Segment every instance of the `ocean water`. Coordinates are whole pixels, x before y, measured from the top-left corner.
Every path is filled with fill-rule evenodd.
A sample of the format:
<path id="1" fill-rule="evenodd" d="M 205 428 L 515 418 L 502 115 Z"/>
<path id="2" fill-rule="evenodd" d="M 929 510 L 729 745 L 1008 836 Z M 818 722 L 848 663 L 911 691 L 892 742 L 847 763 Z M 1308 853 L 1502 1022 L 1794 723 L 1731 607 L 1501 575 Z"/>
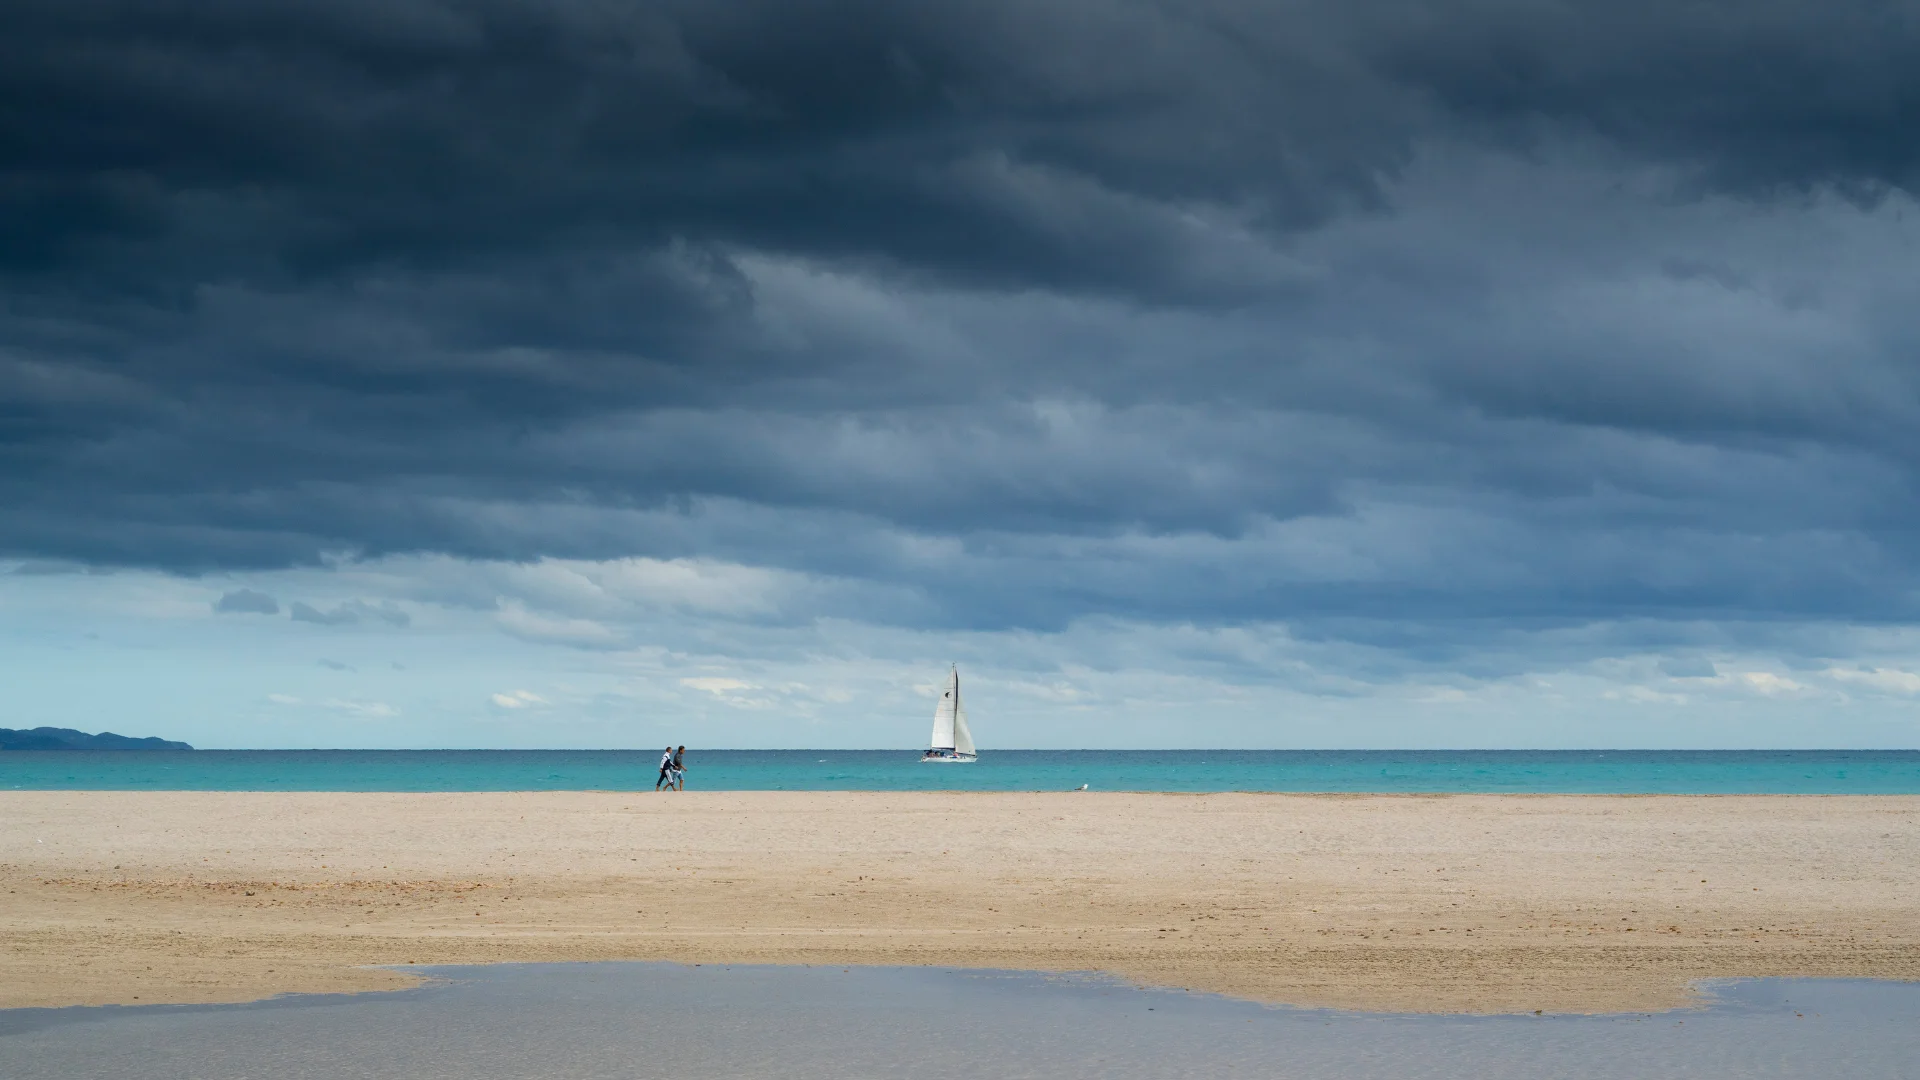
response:
<path id="1" fill-rule="evenodd" d="M 727 1077 L 835 1078 L 1081 1078 L 1267 1077 L 1297 1080 L 1419 1080 L 1423 1078 L 1649 1080 L 1679 1077 L 1889 1080 L 1914 1077 L 1920 1044 L 1920 983 L 1768 979 L 1715 985 L 1701 1008 L 1608 1016 L 1421 1016 L 1274 1008 L 1203 994 L 1137 989 L 1107 978 L 933 969 L 678 966 L 648 962 L 429 969 L 444 981 L 400 993 L 291 997 L 238 1006 L 153 1006 L 0 1011 L 0 1056 L 9 1080 L 211 1080 L 406 1077 L 418 1080 Z"/>
<path id="2" fill-rule="evenodd" d="M 1035 790 L 1158 791 L 1670 793 L 1920 794 L 1920 751 L 1361 751 L 1215 750 L 1121 751 L 988 750 L 972 765 L 923 764 L 914 750 L 692 750 L 687 755 L 689 790 Z M 314 751 L 0 752 L 0 789 L 382 791 L 645 790 L 656 780 L 659 751 L 473 750 L 318 750 Z"/>

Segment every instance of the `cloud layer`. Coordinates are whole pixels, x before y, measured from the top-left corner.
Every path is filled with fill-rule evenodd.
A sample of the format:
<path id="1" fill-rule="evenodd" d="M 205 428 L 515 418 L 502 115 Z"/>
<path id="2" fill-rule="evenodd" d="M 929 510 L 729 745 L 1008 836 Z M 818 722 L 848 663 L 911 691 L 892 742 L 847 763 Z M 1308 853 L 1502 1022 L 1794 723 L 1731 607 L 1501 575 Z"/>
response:
<path id="1" fill-rule="evenodd" d="M 1714 641 L 1833 662 L 1833 625 L 1900 627 L 1915 621 L 1920 241 L 1920 24 L 1896 4 L 1574 5 L 1516 0 L 1409 5 L 1058 2 L 642 4 L 470 2 L 144 4 L 25 0 L 0 13 L 0 550 L 41 563 L 209 574 L 437 556 L 604 577 L 574 591 L 430 600 L 487 607 L 504 634 L 604 651 L 632 644 L 620 596 L 773 628 L 832 621 L 939 631 L 1056 633 L 1093 618 L 1151 627 L 1286 626 L 1292 638 L 1380 650 L 1382 667 L 1510 673 L 1633 650 L 1686 652 Z M 323 627 L 405 625 L 430 576 L 382 597 L 289 602 L 290 619 Z M 278 614 L 275 598 L 242 588 L 212 601 L 219 612 Z"/>

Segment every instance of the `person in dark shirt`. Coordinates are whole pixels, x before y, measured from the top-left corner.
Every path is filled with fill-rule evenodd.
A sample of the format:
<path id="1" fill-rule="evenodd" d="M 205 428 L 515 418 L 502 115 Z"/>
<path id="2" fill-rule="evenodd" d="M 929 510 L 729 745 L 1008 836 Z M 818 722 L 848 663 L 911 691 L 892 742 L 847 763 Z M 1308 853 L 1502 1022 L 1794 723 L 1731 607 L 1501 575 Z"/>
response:
<path id="1" fill-rule="evenodd" d="M 685 771 L 684 754 L 686 748 L 683 744 L 673 752 L 671 767 L 674 790 L 684 791 L 684 775 Z"/>
<path id="2" fill-rule="evenodd" d="M 674 758 L 673 748 L 669 745 L 663 753 L 659 768 L 659 775 L 656 781 L 656 792 L 660 791 L 664 786 L 671 790 L 673 782 Z"/>

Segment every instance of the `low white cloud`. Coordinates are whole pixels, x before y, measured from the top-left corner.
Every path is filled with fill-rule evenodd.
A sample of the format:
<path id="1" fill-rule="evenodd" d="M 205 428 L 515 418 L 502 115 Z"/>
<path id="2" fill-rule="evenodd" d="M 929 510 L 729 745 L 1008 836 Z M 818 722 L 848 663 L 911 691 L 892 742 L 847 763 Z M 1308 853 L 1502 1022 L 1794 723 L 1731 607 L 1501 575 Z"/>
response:
<path id="1" fill-rule="evenodd" d="M 502 601 L 495 620 L 501 628 L 515 637 L 531 642 L 603 648 L 616 647 L 620 642 L 620 635 L 603 623 L 591 619 L 545 616 L 529 610 L 520 601 Z"/>
<path id="2" fill-rule="evenodd" d="M 530 706 L 544 704 L 546 699 L 525 689 L 506 692 L 498 692 L 490 694 L 490 699 L 495 706 L 505 709 L 523 709 Z"/>
<path id="3" fill-rule="evenodd" d="M 805 578 L 800 574 L 702 559 L 671 559 L 628 558 L 589 563 L 571 562 L 557 565 L 582 576 L 612 599 L 643 606 L 662 606 L 726 616 L 762 616 L 772 614 L 786 595 L 799 590 Z"/>
<path id="4" fill-rule="evenodd" d="M 769 693 L 769 689 L 788 691 L 805 688 L 796 684 L 775 688 L 764 687 L 757 684 L 727 677 L 687 677 L 679 680 L 681 685 L 710 694 L 722 703 L 737 709 L 759 710 L 774 708 L 779 704 L 778 698 Z"/>
<path id="5" fill-rule="evenodd" d="M 1065 680 L 1058 680 L 1042 682 L 1021 680 L 1002 684 L 1006 691 L 1049 703 L 1062 705 L 1081 704 L 1090 700 L 1092 696 L 1087 691 Z"/>
<path id="6" fill-rule="evenodd" d="M 731 678 L 717 677 L 693 677 L 679 679 L 680 685 L 718 695 L 737 690 L 754 689 L 754 684 Z"/>
<path id="7" fill-rule="evenodd" d="M 186 663 L 259 678 L 239 699 L 220 738 L 236 746 L 265 738 L 317 746 L 349 743 L 630 745 L 658 731 L 715 745 L 905 745 L 921 738 L 949 663 L 958 660 L 982 745 L 1611 745 L 1910 745 L 1914 703 L 1920 702 L 1920 629 L 1837 625 L 1585 623 L 1462 640 L 1416 636 L 1406 642 L 1308 633 L 1287 622 L 1161 623 L 1112 617 L 1084 618 L 1049 631 L 908 626 L 844 613 L 753 621 L 672 603 L 592 607 L 640 589 L 589 587 L 601 564 L 548 567 L 541 601 L 505 588 L 512 566 L 400 557 L 251 575 L 246 584 L 280 598 L 281 618 L 211 614 L 206 585 L 132 570 L 115 576 L 7 577 L 0 615 L 99 650 L 164 633 Z M 290 595 L 336 611 L 356 596 L 370 609 L 390 600 L 413 614 L 411 630 L 357 653 L 353 642 L 373 626 L 321 628 L 287 620 Z M 700 574 L 662 559 L 633 571 L 674 581 Z M 595 602 L 561 603 L 568 579 Z M 279 725 L 256 726 L 266 705 Z"/>
<path id="8" fill-rule="evenodd" d="M 1794 695 L 1808 692 L 1810 688 L 1806 685 L 1790 678 L 1765 671 L 1747 671 L 1739 674 L 1738 678 L 1746 687 L 1768 697 Z"/>
<path id="9" fill-rule="evenodd" d="M 359 719 L 384 719 L 400 716 L 400 710 L 386 702 L 329 698 L 320 703 L 323 707 Z"/>
<path id="10" fill-rule="evenodd" d="M 1823 673 L 1838 681 L 1864 686 L 1882 692 L 1909 696 L 1920 695 L 1920 674 L 1905 670 L 1884 668 L 1829 668 Z"/>
<path id="11" fill-rule="evenodd" d="M 1667 693 L 1640 684 L 1617 689 L 1604 691 L 1600 694 L 1603 700 L 1625 702 L 1644 705 L 1685 705 L 1688 700 L 1687 695 Z"/>

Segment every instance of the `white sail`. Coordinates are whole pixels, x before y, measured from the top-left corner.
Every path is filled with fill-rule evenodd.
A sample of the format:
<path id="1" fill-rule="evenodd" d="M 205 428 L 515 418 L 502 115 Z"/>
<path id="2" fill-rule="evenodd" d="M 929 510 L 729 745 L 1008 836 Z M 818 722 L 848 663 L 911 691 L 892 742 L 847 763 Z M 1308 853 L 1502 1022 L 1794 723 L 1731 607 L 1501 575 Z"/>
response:
<path id="1" fill-rule="evenodd" d="M 959 693 L 957 670 L 953 670 L 942 689 L 942 695 L 936 708 L 929 748 L 934 750 L 949 751 L 956 749 L 956 723 Z M 969 734 L 968 742 L 971 753 L 971 738 Z"/>
<path id="2" fill-rule="evenodd" d="M 962 755 L 976 755 L 976 748 L 967 721 L 964 703 L 959 694 L 956 677 L 954 735 L 956 752 Z"/>

